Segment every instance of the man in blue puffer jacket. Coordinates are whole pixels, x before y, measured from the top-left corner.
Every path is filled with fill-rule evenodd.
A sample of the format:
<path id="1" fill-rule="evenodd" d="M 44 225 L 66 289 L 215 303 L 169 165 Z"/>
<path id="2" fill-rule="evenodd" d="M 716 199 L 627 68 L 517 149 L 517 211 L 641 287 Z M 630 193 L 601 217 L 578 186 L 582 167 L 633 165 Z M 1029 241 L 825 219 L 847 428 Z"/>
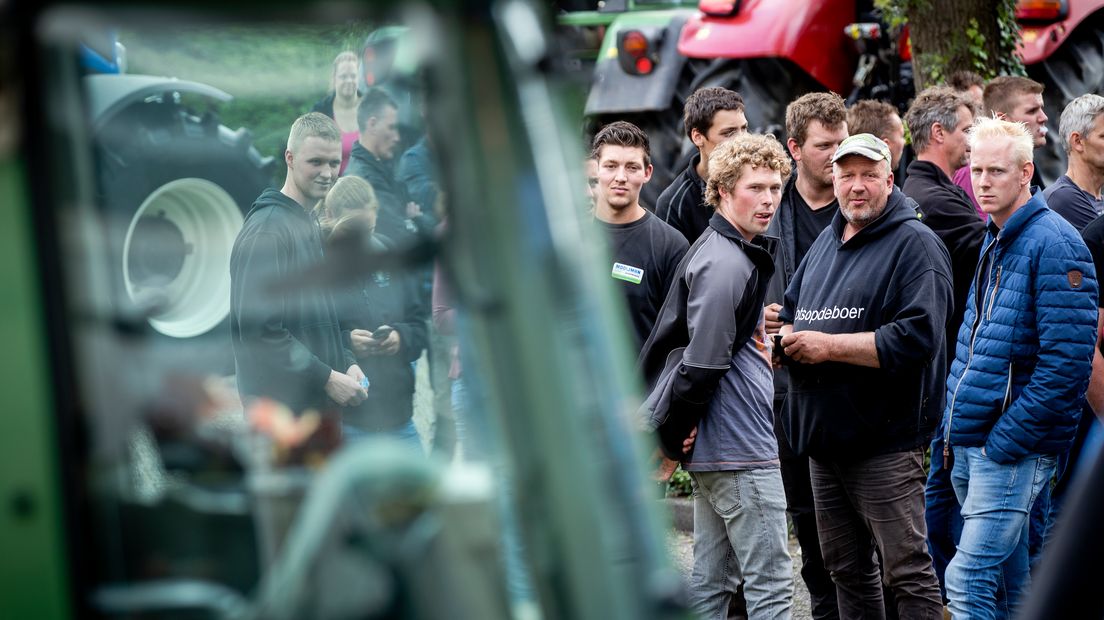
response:
<path id="1" fill-rule="evenodd" d="M 943 431 L 946 439 L 943 459 L 953 450 L 952 482 L 961 505 L 964 526 L 957 551 L 946 572 L 946 582 L 950 611 L 955 618 L 1005 618 L 1011 610 L 997 607 L 995 597 L 1002 570 L 1009 603 L 1015 603 L 1029 583 L 1027 558 L 1018 542 L 1027 532 L 1027 515 L 1037 495 L 1053 474 L 1056 454 L 1066 449 L 1073 437 L 1090 373 L 1096 334 L 1097 279 L 1090 254 L 1075 229 L 1047 207 L 1041 192 L 1031 193 L 1033 139 L 1023 124 L 984 118 L 976 123 L 970 136 L 972 181 L 979 203 L 989 216 L 988 228 L 957 341 L 956 354 L 948 379 Z"/>

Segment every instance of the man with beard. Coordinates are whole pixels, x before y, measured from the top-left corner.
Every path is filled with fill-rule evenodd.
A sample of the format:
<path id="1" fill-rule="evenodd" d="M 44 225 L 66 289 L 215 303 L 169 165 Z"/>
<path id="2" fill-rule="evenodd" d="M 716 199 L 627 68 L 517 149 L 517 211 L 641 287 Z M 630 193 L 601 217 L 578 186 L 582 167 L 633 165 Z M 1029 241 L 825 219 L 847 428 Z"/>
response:
<path id="1" fill-rule="evenodd" d="M 786 111 L 787 147 L 796 164 L 794 173 L 786 182 L 779 207 L 767 233 L 778 240 L 774 255 L 775 271 L 767 292 L 765 314 L 768 334 L 777 334 L 781 326 L 778 315 L 786 288 L 809 248 L 838 212 L 838 202 L 833 191 L 831 156 L 841 142 L 848 137 L 847 112 L 842 99 L 834 93 L 809 93 L 790 103 Z M 781 428 L 781 409 L 789 386 L 787 370 L 782 367 L 775 372 L 774 414 L 788 511 L 802 554 L 801 575 L 809 591 L 813 617 L 817 620 L 831 620 L 838 617 L 835 587 L 822 562 L 807 458 L 793 453 Z"/>
<path id="2" fill-rule="evenodd" d="M 951 268 L 947 251 L 936 235 L 919 221 L 906 196 L 894 188 L 888 145 L 867 133 L 845 139 L 831 157 L 839 212 L 808 251 L 785 294 L 781 346 L 789 359 L 790 383 L 782 424 L 796 454 L 809 457 L 817 525 L 824 562 L 835 583 L 841 618 L 885 618 L 881 581 L 893 594 L 900 618 L 942 618 L 939 587 L 925 542 L 923 453 L 941 413 L 946 363 L 944 327 L 952 306 Z M 881 571 L 873 553 L 876 548 L 881 561 Z"/>
<path id="3" fill-rule="evenodd" d="M 311 212 L 336 180 L 341 160 L 340 130 L 332 119 L 314 111 L 297 119 L 292 126 L 285 155 L 287 178 L 281 190 L 267 189 L 254 203 L 233 246 L 231 258 L 231 332 L 239 393 L 246 404 L 259 397 L 280 401 L 298 415 L 311 408 L 336 423 L 336 407 L 357 405 L 368 395 L 361 383 L 365 377 L 352 354 L 343 345 L 336 309 L 331 295 L 327 291 L 303 290 L 273 293 L 274 285 L 317 264 L 323 253 L 318 224 Z"/>

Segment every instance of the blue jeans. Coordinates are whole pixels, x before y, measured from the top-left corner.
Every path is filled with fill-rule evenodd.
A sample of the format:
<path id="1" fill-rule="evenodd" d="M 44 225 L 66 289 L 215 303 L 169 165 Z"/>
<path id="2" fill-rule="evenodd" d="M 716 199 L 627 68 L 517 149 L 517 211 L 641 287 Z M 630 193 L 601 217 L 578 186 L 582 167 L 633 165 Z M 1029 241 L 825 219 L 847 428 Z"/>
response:
<path id="1" fill-rule="evenodd" d="M 1029 515 L 1042 487 L 1049 483 L 1055 470 L 1055 457 L 1035 455 L 1007 465 L 999 464 L 982 454 L 982 447 L 955 447 L 952 480 L 956 494 L 962 505 L 963 527 L 958 549 L 946 571 L 946 584 L 950 611 L 955 618 L 1003 618 L 1009 615 L 1031 581 L 1025 541 L 1029 530 Z M 1008 605 L 998 605 L 997 592 L 1003 581 Z"/>
<path id="2" fill-rule="evenodd" d="M 388 437 L 396 439 L 408 446 L 424 452 L 419 434 L 412 419 L 405 424 L 395 429 L 384 431 L 375 431 L 367 430 L 342 422 L 342 436 L 344 442 L 353 442 L 372 437 Z"/>
<path id="3" fill-rule="evenodd" d="M 943 432 L 938 432 L 932 442 L 930 452 L 930 465 L 925 492 L 925 519 L 928 531 L 928 547 L 939 583 L 943 601 L 947 600 L 945 585 L 945 571 L 955 553 L 962 529 L 962 518 L 960 512 L 960 506 L 951 481 L 951 466 L 953 466 L 953 454 L 946 469 L 943 464 L 943 451 L 944 441 Z"/>
<path id="4" fill-rule="evenodd" d="M 789 554 L 785 498 L 780 470 L 775 468 L 738 471 L 690 472 L 694 498 L 694 561 L 690 579 L 692 608 L 708 620 L 727 618 L 732 583 L 742 580 L 749 618 L 790 618 L 793 593 L 792 561 Z"/>

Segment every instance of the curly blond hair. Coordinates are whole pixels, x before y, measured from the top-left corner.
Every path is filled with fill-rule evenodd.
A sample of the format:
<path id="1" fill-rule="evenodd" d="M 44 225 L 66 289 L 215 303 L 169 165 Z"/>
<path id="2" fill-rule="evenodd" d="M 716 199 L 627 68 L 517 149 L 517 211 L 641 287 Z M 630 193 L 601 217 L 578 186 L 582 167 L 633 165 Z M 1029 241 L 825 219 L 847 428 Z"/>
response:
<path id="1" fill-rule="evenodd" d="M 716 208 L 720 206 L 720 191 L 722 187 L 730 193 L 740 179 L 744 165 L 750 165 L 753 169 L 763 167 L 778 171 L 783 180 L 789 177 L 791 170 L 790 161 L 777 139 L 771 135 L 743 134 L 724 142 L 713 151 L 709 159 L 708 170 L 709 177 L 705 195 L 706 202 Z"/>

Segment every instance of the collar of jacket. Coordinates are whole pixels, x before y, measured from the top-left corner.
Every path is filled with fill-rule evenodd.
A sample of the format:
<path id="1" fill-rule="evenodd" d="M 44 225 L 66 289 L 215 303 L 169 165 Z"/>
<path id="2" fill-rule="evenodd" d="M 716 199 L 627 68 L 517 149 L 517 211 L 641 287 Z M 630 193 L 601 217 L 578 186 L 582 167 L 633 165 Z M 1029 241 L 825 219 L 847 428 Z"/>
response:
<path id="1" fill-rule="evenodd" d="M 853 247 L 864 244 L 889 232 L 908 220 L 919 220 L 919 214 L 915 208 L 915 202 L 909 200 L 899 189 L 894 186 L 883 211 L 875 220 L 868 224 L 860 230 L 846 242 L 841 241 L 846 220 L 843 215 L 842 205 L 834 216 L 831 225 L 834 232 L 837 245 L 843 247 Z"/>
<path id="2" fill-rule="evenodd" d="M 706 181 L 697 173 L 696 166 L 701 162 L 701 154 L 700 151 L 691 157 L 686 169 L 686 174 L 699 185 L 702 195 L 704 196 L 706 188 Z M 712 206 L 702 202 L 702 206 L 706 207 L 712 210 Z"/>
<path id="3" fill-rule="evenodd" d="M 1032 197 L 1022 206 L 1013 213 L 1011 217 L 1007 220 L 1003 229 L 996 226 L 991 217 L 988 218 L 986 226 L 989 235 L 994 237 L 999 236 L 1005 243 L 1009 243 L 1014 239 L 1037 217 L 1049 208 L 1046 203 L 1042 188 L 1034 187 Z"/>
<path id="4" fill-rule="evenodd" d="M 908 165 L 907 174 L 909 177 L 916 176 L 929 181 L 934 184 L 949 188 L 953 187 L 957 188 L 952 179 L 938 166 L 932 162 L 921 160 L 915 160 Z"/>
<path id="5" fill-rule="evenodd" d="M 382 164 L 383 160 L 363 146 L 359 141 L 355 141 L 350 152 L 350 158 L 360 159 L 367 163 L 374 164 Z"/>
<path id="6" fill-rule="evenodd" d="M 709 226 L 720 234 L 736 243 L 750 256 L 756 267 L 761 269 L 768 265 L 773 272 L 773 255 L 777 238 L 758 234 L 750 243 L 743 236 L 719 211 L 715 211 L 709 222 Z"/>

